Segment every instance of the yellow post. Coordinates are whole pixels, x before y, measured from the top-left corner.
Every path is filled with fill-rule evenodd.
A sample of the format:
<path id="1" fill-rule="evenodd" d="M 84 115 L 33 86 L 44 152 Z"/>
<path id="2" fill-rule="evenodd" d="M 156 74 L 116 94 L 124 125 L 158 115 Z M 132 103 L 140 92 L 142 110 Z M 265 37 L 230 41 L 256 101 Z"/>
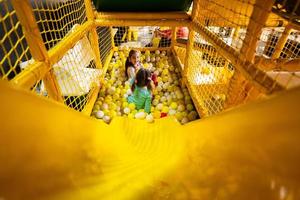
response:
<path id="1" fill-rule="evenodd" d="M 241 57 L 242 62 L 238 64 L 243 64 L 247 62 L 253 63 L 254 61 L 257 43 L 259 41 L 262 29 L 267 21 L 270 12 L 273 5 L 273 1 L 256 1 L 253 9 L 245 38 L 243 42 L 243 45 L 240 51 Z M 239 104 L 244 101 L 246 97 L 248 92 L 246 86 L 245 79 L 240 71 L 235 70 L 234 74 L 230 81 L 227 99 L 225 104 L 227 108 L 231 105 L 235 104 L 235 105 Z M 238 96 L 241 95 L 243 96 Z"/>
<path id="2" fill-rule="evenodd" d="M 194 0 L 193 3 L 192 12 L 192 16 L 191 14 L 192 21 L 195 21 L 195 19 L 199 9 L 199 2 L 202 0 Z"/>
<path id="3" fill-rule="evenodd" d="M 172 32 L 171 45 L 171 49 L 173 49 L 176 42 L 176 32 L 177 28 L 175 26 L 173 27 L 172 28 Z"/>
<path id="4" fill-rule="evenodd" d="M 118 19 L 129 20 L 147 20 L 145 19 L 154 20 L 161 20 L 163 15 L 163 19 L 167 19 L 167 20 L 171 19 L 175 20 L 180 19 L 180 20 L 185 19 L 189 19 L 189 15 L 185 12 L 139 12 L 97 12 L 96 15 L 97 18 L 101 19 L 105 19 L 109 20 L 114 19 L 114 20 Z"/>
<path id="5" fill-rule="evenodd" d="M 280 54 L 282 51 L 284 47 L 286 42 L 287 42 L 288 37 L 292 30 L 291 26 L 287 25 L 289 26 L 286 26 L 284 31 L 279 39 L 279 40 L 275 48 L 275 50 L 272 56 L 272 59 L 276 59 L 279 58 Z"/>
<path id="6" fill-rule="evenodd" d="M 115 47 L 114 38 L 115 33 L 114 32 L 112 26 L 110 26 L 111 42 L 112 46 L 113 49 Z"/>
<path id="7" fill-rule="evenodd" d="M 232 39 L 233 41 L 237 40 L 239 35 L 240 27 L 235 27 L 234 30 Z"/>
<path id="8" fill-rule="evenodd" d="M 31 54 L 34 60 L 46 63 L 47 67 L 47 71 L 44 70 L 45 74 L 40 74 L 42 75 L 36 79 L 38 80 L 43 79 L 46 89 L 50 98 L 52 98 L 60 102 L 63 102 L 63 100 L 58 83 L 57 82 L 55 75 L 50 67 L 49 59 L 46 48 L 43 41 L 37 24 L 29 0 L 12 0 L 12 3 L 16 11 L 16 13 L 21 24 L 22 25 L 25 37 L 30 49 Z"/>
<path id="9" fill-rule="evenodd" d="M 254 6 L 250 19 L 245 38 L 243 42 L 243 45 L 240 52 L 243 60 L 248 61 L 252 63 L 254 60 L 256 50 L 257 42 L 259 41 L 262 30 L 267 21 L 269 14 L 271 11 L 273 4 L 274 0 L 266 1 L 258 0 L 254 5 Z"/>
<path id="10" fill-rule="evenodd" d="M 93 25 L 90 31 L 90 35 L 91 45 L 93 49 L 93 51 L 95 55 L 96 67 L 99 69 L 103 68 L 102 67 L 101 59 L 100 54 L 99 46 L 98 37 L 96 30 L 95 19 L 95 15 L 94 15 L 91 3 L 91 0 L 84 0 L 86 9 L 86 13 L 88 20 L 93 22 Z"/>
<path id="11" fill-rule="evenodd" d="M 188 68 L 190 64 L 192 57 L 192 53 L 194 41 L 195 33 L 193 30 L 194 29 L 189 29 L 189 31 L 187 47 L 185 59 L 183 74 L 183 84 L 186 81 L 187 77 Z"/>
<path id="12" fill-rule="evenodd" d="M 186 19 L 180 20 L 171 19 L 161 20 L 157 20 L 147 19 L 143 20 L 127 19 L 102 19 L 98 17 L 97 19 L 96 17 L 96 26 L 154 26 L 152 25 L 159 26 L 189 26 L 190 24 L 190 20 Z"/>

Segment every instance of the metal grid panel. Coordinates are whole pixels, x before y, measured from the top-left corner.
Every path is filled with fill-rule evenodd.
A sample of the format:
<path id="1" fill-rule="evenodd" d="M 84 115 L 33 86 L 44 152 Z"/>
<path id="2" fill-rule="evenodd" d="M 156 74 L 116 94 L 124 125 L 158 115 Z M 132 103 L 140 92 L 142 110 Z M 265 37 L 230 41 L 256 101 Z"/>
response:
<path id="1" fill-rule="evenodd" d="M 170 47 L 171 43 L 172 31 L 170 27 L 166 27 L 146 26 L 142 27 L 136 26 L 132 26 L 120 27 L 113 27 L 114 31 L 115 30 L 114 38 L 114 42 L 115 46 L 125 46 L 138 48 L 145 47 Z"/>
<path id="2" fill-rule="evenodd" d="M 300 56 L 300 31 L 293 30 L 289 35 L 288 38 L 280 55 L 280 58 L 286 58 L 290 59 L 299 58 Z"/>
<path id="3" fill-rule="evenodd" d="M 247 27 L 249 23 L 250 18 L 255 0 L 233 0 L 229 1 L 219 0 L 204 0 L 199 2 L 198 9 L 199 11 L 196 15 L 195 20 L 207 28 L 229 45 L 236 49 L 240 49 L 242 45 L 243 41 L 245 37 L 245 27 Z"/>
<path id="4" fill-rule="evenodd" d="M 14 10 L 10 1 L 4 0 L 0 0 L 0 6 L 1 10 L 0 15 L 0 41 L 1 39 L 0 46 L 0 78 L 6 80 L 10 80 L 14 77 L 21 72 L 21 67 L 22 63 L 31 59 L 31 55 L 24 35 L 22 29 L 21 25 L 16 15 L 16 11 Z"/>
<path id="5" fill-rule="evenodd" d="M 260 56 L 262 55 L 266 57 L 267 58 L 272 58 L 273 55 L 278 44 L 280 38 L 281 38 L 285 28 L 283 27 L 279 27 L 281 28 L 264 28 L 261 35 L 260 40 L 257 46 L 256 55 Z M 300 32 L 296 30 L 292 30 L 288 35 L 287 39 L 284 43 L 284 45 L 279 55 L 279 58 L 283 58 L 290 59 L 299 58 L 300 56 Z"/>
<path id="6" fill-rule="evenodd" d="M 276 46 L 276 45 L 278 42 L 278 40 L 281 36 L 284 30 L 284 27 L 279 27 L 281 28 L 264 28 L 260 37 L 260 39 L 258 43 L 256 51 L 256 55 L 261 56 L 263 55 L 264 56 L 268 58 L 271 58 L 275 50 Z"/>
<path id="7" fill-rule="evenodd" d="M 85 8 L 84 0 L 76 0 L 68 1 L 70 0 L 56 1 L 44 1 L 34 0 L 32 3 L 33 10 L 44 42 L 47 49 L 51 48 L 57 43 L 62 40 L 67 33 L 77 24 L 83 24 L 87 20 Z"/>
<path id="8" fill-rule="evenodd" d="M 292 29 L 286 38 L 281 47 L 278 47 L 281 37 L 283 37 L 284 28 L 273 28 L 275 29 L 264 30 L 262 36 L 266 36 L 260 40 L 265 42 L 262 46 L 263 51 L 256 50 L 262 54 L 265 61 L 260 62 L 270 63 L 266 66 L 259 63 L 261 68 L 265 70 L 266 74 L 272 78 L 277 82 L 287 89 L 288 89 L 300 86 L 300 71 L 297 62 L 300 56 L 300 32 Z M 292 63 L 293 62 L 296 64 L 291 65 L 288 63 Z M 275 61 L 273 60 L 278 59 Z M 275 52 L 278 51 L 278 53 Z"/>
<path id="9" fill-rule="evenodd" d="M 204 116 L 209 116 L 220 112 L 225 109 L 236 106 L 240 104 L 245 103 L 263 96 L 259 90 L 255 87 L 253 82 L 248 80 L 229 60 L 219 54 L 217 48 L 207 41 L 197 32 L 194 39 L 195 41 L 190 55 L 189 56 L 190 61 L 187 70 L 187 75 L 188 85 L 199 112 Z M 258 80 L 267 79 L 267 74 L 263 74 L 264 77 L 257 77 L 262 75 L 257 71 L 251 73 L 253 80 L 260 79 Z M 247 70 L 251 72 L 252 68 Z M 273 84 L 269 87 L 275 87 Z"/>
<path id="10" fill-rule="evenodd" d="M 205 116 L 213 115 L 223 110 L 227 94 L 227 89 L 230 79 L 234 73 L 234 69 L 230 62 L 223 57 L 218 54 L 216 50 L 211 44 L 207 42 L 197 33 L 195 35 L 195 43 L 189 57 L 190 61 L 190 64 L 187 69 L 188 84 L 191 89 L 197 105 L 199 106 Z"/>

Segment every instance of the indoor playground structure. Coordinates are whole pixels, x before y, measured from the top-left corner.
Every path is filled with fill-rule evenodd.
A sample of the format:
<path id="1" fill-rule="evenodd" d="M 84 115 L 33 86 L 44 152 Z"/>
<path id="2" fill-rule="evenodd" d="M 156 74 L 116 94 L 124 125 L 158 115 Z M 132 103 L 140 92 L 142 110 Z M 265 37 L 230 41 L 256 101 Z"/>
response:
<path id="1" fill-rule="evenodd" d="M 159 200 L 167 199 L 182 200 L 300 200 L 300 22 L 300 0 L 137 0 L 0 0 L 0 119 L 0 200 L 79 200 L 118 199 Z M 142 67 L 155 74 L 156 86 L 152 93 L 151 110 L 150 114 L 126 100 L 133 93 L 130 84 L 125 75 L 125 66 L 130 50 L 137 50 Z"/>

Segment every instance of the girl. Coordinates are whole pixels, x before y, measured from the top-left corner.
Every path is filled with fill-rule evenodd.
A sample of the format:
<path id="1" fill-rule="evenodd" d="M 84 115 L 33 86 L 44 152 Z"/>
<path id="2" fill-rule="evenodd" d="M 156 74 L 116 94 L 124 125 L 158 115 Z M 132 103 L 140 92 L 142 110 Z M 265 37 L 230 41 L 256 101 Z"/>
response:
<path id="1" fill-rule="evenodd" d="M 136 107 L 137 110 L 142 109 L 146 110 L 145 111 L 145 112 L 150 113 L 151 109 L 151 101 L 152 97 L 151 92 L 154 88 L 154 84 L 152 80 L 151 79 L 151 74 L 149 70 L 142 68 L 137 72 L 136 77 L 130 81 L 132 85 L 133 94 L 129 96 L 128 95 L 127 101 L 130 103 L 134 103 Z"/>
<path id="2" fill-rule="evenodd" d="M 130 80 L 134 79 L 137 70 L 138 71 L 140 67 L 141 68 L 140 60 L 140 56 L 138 51 L 134 50 L 131 50 L 125 64 L 125 76 Z"/>

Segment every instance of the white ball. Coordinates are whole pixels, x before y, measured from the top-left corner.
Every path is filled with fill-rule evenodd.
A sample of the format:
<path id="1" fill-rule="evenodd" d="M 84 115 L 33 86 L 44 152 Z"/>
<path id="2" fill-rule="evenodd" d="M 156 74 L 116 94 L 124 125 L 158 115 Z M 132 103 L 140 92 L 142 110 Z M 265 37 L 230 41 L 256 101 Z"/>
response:
<path id="1" fill-rule="evenodd" d="M 146 58 L 146 62 L 150 62 L 151 60 L 150 56 L 147 56 Z"/>
<path id="2" fill-rule="evenodd" d="M 109 93 L 107 94 L 113 95 L 115 92 L 116 88 L 112 86 L 112 87 L 109 88 L 107 92 Z"/>
<path id="3" fill-rule="evenodd" d="M 114 55 L 115 57 L 119 55 L 118 52 L 114 52 Z"/>
<path id="4" fill-rule="evenodd" d="M 168 101 L 166 100 L 168 99 L 164 96 L 162 96 L 160 100 L 162 102 Z"/>
<path id="5" fill-rule="evenodd" d="M 149 63 L 149 68 L 150 70 L 153 69 L 153 64 L 151 63 Z"/>
<path id="6" fill-rule="evenodd" d="M 151 59 L 151 62 L 155 62 L 156 60 L 155 56 L 154 58 L 153 56 Z"/>
<path id="7" fill-rule="evenodd" d="M 150 114 L 149 113 L 146 117 L 146 121 L 150 123 L 152 123 L 154 120 L 153 116 Z"/>
<path id="8" fill-rule="evenodd" d="M 123 110 L 125 114 L 129 114 L 130 112 L 130 108 L 126 107 L 123 109 Z"/>
<path id="9" fill-rule="evenodd" d="M 186 124 L 188 121 L 189 123 L 189 121 L 187 117 L 184 117 L 181 121 L 182 124 Z"/>
<path id="10" fill-rule="evenodd" d="M 127 95 L 131 95 L 132 94 L 132 90 L 130 89 L 129 88 L 126 92 Z"/>
<path id="11" fill-rule="evenodd" d="M 164 104 L 160 103 L 156 106 L 157 110 L 161 111 L 163 107 L 163 105 Z"/>
<path id="12" fill-rule="evenodd" d="M 156 55 L 159 55 L 160 53 L 159 49 L 158 51 L 157 49 L 155 52 Z"/>
<path id="13" fill-rule="evenodd" d="M 167 89 L 168 88 L 170 84 L 167 82 L 163 84 L 163 89 Z"/>
<path id="14" fill-rule="evenodd" d="M 146 117 L 146 113 L 144 112 L 139 112 L 135 114 L 135 118 L 138 119 L 144 119 Z"/>
<path id="15" fill-rule="evenodd" d="M 111 119 L 110 118 L 110 117 L 105 115 L 103 118 L 103 121 L 107 123 L 109 123 Z"/>
<path id="16" fill-rule="evenodd" d="M 152 102 L 153 105 L 155 106 L 160 102 L 156 99 L 154 99 Z"/>
<path id="17" fill-rule="evenodd" d="M 162 89 L 161 85 L 158 85 L 156 88 L 159 93 Z"/>
<path id="18" fill-rule="evenodd" d="M 108 110 L 109 107 L 108 104 L 104 103 L 102 105 L 102 109 L 104 110 Z"/>
<path id="19" fill-rule="evenodd" d="M 185 110 L 185 107 L 183 105 L 179 105 L 177 109 L 180 113 L 181 112 Z"/>
<path id="20" fill-rule="evenodd" d="M 168 114 L 171 115 L 171 116 L 176 114 L 176 110 L 172 109 L 170 109 Z"/>
<path id="21" fill-rule="evenodd" d="M 97 111 L 96 114 L 96 118 L 100 119 L 103 118 L 104 114 L 104 112 L 100 110 L 101 111 Z"/>

